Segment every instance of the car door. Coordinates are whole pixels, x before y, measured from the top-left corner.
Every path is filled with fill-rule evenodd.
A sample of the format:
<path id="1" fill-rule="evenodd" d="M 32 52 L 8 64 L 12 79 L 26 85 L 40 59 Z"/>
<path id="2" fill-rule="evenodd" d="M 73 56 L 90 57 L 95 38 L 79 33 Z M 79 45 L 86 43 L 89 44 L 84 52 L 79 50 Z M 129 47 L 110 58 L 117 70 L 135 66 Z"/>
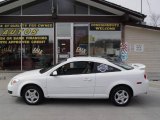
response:
<path id="1" fill-rule="evenodd" d="M 47 87 L 48 95 L 51 97 L 63 98 L 74 97 L 72 98 L 81 97 L 93 97 L 94 88 L 95 84 L 95 75 L 96 74 L 92 73 L 93 64 L 89 63 L 91 62 L 80 61 L 76 61 L 78 62 L 74 62 L 68 63 L 60 67 L 56 70 L 57 74 L 56 76 L 49 76 L 47 79 Z"/>
<path id="2" fill-rule="evenodd" d="M 109 90 L 109 86 L 113 84 L 114 82 L 119 80 L 121 77 L 121 73 L 119 69 L 109 65 L 101 63 L 94 63 L 94 69 L 93 71 L 96 75 L 96 82 L 94 96 L 97 97 L 104 97 L 108 96 L 107 91 L 108 88 Z"/>

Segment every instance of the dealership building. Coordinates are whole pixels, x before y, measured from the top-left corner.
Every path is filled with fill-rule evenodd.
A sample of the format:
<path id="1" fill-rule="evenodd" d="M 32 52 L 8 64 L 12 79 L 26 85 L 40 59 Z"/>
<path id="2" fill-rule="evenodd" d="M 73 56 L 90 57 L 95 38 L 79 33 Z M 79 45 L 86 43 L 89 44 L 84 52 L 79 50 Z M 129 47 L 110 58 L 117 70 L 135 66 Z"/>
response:
<path id="1" fill-rule="evenodd" d="M 160 28 L 144 25 L 145 15 L 140 13 L 109 2 L 104 0 L 7 0 L 0 3 L 0 71 L 19 71 L 35 69 L 49 66 L 62 61 L 70 57 L 81 56 L 93 56 L 114 59 L 122 55 L 122 50 L 124 51 L 123 56 L 124 62 L 128 62 L 141 63 L 147 66 L 146 70 L 152 79 L 158 79 L 160 71 L 159 55 L 160 51 L 159 44 L 160 46 Z"/>

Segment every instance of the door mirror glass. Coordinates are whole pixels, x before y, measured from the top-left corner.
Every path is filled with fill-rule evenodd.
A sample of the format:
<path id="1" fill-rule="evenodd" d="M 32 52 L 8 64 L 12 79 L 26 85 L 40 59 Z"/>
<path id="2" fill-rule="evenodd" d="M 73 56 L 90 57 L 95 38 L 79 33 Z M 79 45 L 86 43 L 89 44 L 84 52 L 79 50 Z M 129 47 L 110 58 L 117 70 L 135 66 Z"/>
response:
<path id="1" fill-rule="evenodd" d="M 57 71 L 55 71 L 50 75 L 55 76 L 57 76 L 57 74 L 58 76 Z"/>

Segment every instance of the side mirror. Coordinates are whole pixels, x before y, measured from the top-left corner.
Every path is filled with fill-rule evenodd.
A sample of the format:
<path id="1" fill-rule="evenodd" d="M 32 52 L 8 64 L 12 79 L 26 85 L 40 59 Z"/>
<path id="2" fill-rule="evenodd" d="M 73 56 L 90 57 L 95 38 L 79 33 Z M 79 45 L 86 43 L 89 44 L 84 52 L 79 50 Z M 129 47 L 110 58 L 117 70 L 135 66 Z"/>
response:
<path id="1" fill-rule="evenodd" d="M 59 75 L 58 74 L 57 71 L 55 71 L 50 75 L 55 76 Z"/>

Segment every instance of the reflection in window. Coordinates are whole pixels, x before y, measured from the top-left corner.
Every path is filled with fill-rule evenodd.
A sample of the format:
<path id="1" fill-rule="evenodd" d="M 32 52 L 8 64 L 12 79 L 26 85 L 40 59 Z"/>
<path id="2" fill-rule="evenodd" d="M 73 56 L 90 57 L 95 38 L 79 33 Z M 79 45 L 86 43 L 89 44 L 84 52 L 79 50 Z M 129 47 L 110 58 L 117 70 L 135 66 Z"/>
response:
<path id="1" fill-rule="evenodd" d="M 74 50 L 75 56 L 87 56 L 88 54 L 88 26 L 75 26 L 74 29 Z"/>
<path id="2" fill-rule="evenodd" d="M 110 12 L 104 11 L 100 9 L 93 7 L 90 6 L 90 14 L 93 15 L 115 15 L 111 13 Z"/>
<path id="3" fill-rule="evenodd" d="M 12 23 L 13 24 L 0 24 L 0 35 L 1 33 L 0 40 L 0 69 L 7 70 L 20 70 L 21 68 L 21 47 L 20 40 L 15 40 L 17 39 L 21 39 L 18 37 L 16 37 L 21 35 L 20 28 L 20 24 L 16 24 Z"/>
<path id="4" fill-rule="evenodd" d="M 20 51 L 21 53 L 21 48 L 20 44 L 15 45 L 7 44 L 0 44 L 0 69 L 5 70 L 20 70 L 21 66 L 21 56 Z"/>
<path id="5" fill-rule="evenodd" d="M 33 69 L 45 68 L 51 66 L 53 63 L 53 31 L 53 25 L 54 24 L 50 23 L 31 24 L 27 24 L 26 22 L 26 27 L 22 28 L 26 31 L 31 31 L 30 34 L 24 35 L 23 35 L 25 43 L 24 41 L 23 46 L 23 68 L 24 70 Z M 31 25 L 33 25 L 36 27 L 34 28 L 30 28 Z"/>
<path id="6" fill-rule="evenodd" d="M 23 13 L 21 14 L 26 15 L 34 15 L 47 14 L 51 14 L 52 12 L 52 1 L 50 0 L 37 0 L 39 1 L 32 2 L 23 6 L 22 9 L 22 10 Z"/>
<path id="7" fill-rule="evenodd" d="M 88 5 L 82 4 L 84 3 L 76 2 L 75 1 L 74 8 L 74 14 L 88 14 Z"/>
<path id="8" fill-rule="evenodd" d="M 58 14 L 88 14 L 88 5 L 86 5 L 82 3 L 78 2 L 74 0 L 58 0 Z"/>
<path id="9" fill-rule="evenodd" d="M 91 30 L 90 33 L 90 56 L 95 56 L 107 58 L 109 57 L 113 58 L 115 57 L 119 57 L 120 53 L 120 49 L 121 35 L 121 31 L 101 31 L 94 29 L 96 30 Z"/>
<path id="10" fill-rule="evenodd" d="M 74 0 L 58 0 L 58 14 L 74 14 Z"/>
<path id="11" fill-rule="evenodd" d="M 0 40 L 0 69 L 7 70 L 21 70 L 21 67 L 24 70 L 26 70 L 38 68 L 47 67 L 53 64 L 53 31 L 53 24 L 51 23 L 44 23 L 36 24 L 32 23 L 26 24 L 22 24 L 23 29 L 21 31 L 21 24 L 17 23 L 18 24 L 11 23 L 13 24 L 1 24 L 0 27 L 0 35 L 1 33 Z M 24 66 L 21 66 L 21 64 L 21 60 L 22 61 L 22 65 Z M 22 47 L 21 44 L 21 40 L 22 42 Z M 22 54 L 22 59 L 21 57 Z"/>
<path id="12" fill-rule="evenodd" d="M 92 68 L 93 64 L 94 63 L 84 62 L 86 61 L 81 61 L 79 62 L 74 62 L 66 64 L 57 69 L 58 76 L 59 75 L 65 75 L 80 74 L 86 74 L 91 73 Z"/>

